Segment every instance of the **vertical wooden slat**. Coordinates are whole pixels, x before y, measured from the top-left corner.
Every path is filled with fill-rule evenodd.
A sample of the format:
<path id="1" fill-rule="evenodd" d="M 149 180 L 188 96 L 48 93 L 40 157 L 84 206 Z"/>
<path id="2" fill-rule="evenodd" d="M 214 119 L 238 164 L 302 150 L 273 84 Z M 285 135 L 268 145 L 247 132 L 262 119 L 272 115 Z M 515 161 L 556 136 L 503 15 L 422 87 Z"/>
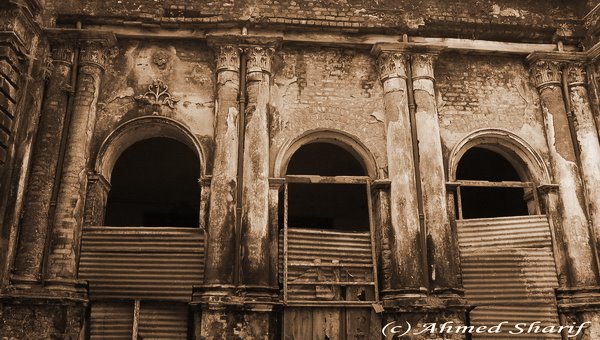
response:
<path id="1" fill-rule="evenodd" d="M 376 235 L 374 218 L 373 213 L 374 212 L 373 207 L 371 192 L 371 183 L 370 179 L 366 186 L 368 205 L 369 224 L 370 232 L 371 244 L 371 248 L 373 268 L 373 281 L 375 282 L 374 289 L 374 300 L 379 302 L 378 279 L 379 277 L 377 269 L 377 255 L 375 245 L 375 235 Z"/>

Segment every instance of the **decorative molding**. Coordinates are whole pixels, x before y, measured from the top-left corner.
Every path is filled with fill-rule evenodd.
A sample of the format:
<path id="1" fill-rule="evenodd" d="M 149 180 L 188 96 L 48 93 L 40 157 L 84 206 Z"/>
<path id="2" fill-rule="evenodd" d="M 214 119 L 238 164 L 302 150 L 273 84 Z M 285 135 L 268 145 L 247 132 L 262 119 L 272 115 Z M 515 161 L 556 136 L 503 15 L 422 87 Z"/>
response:
<path id="1" fill-rule="evenodd" d="M 539 60 L 531 64 L 530 67 L 531 76 L 535 86 L 540 90 L 543 88 L 550 86 L 556 86 L 560 85 L 561 79 L 561 64 L 559 61 L 547 60 Z"/>
<path id="2" fill-rule="evenodd" d="M 170 58 L 169 54 L 164 51 L 160 50 L 154 53 L 152 57 L 152 62 L 160 69 L 165 69 L 167 65 L 170 60 Z"/>
<path id="3" fill-rule="evenodd" d="M 136 96 L 135 99 L 139 102 L 152 105 L 154 110 L 152 115 L 158 115 L 160 111 L 160 106 L 163 105 L 167 106 L 172 109 L 174 109 L 176 104 L 179 100 L 178 98 L 171 95 L 168 91 L 168 85 L 164 84 L 163 80 L 155 79 L 152 84 L 148 86 L 148 91 L 141 95 Z"/>
<path id="4" fill-rule="evenodd" d="M 247 73 L 261 72 L 270 73 L 271 72 L 272 60 L 275 50 L 273 47 L 252 46 L 244 48 L 244 52 L 247 56 Z"/>
<path id="5" fill-rule="evenodd" d="M 215 46 L 216 68 L 217 72 L 224 70 L 228 71 L 239 72 L 240 64 L 240 48 L 234 45 L 221 45 Z"/>

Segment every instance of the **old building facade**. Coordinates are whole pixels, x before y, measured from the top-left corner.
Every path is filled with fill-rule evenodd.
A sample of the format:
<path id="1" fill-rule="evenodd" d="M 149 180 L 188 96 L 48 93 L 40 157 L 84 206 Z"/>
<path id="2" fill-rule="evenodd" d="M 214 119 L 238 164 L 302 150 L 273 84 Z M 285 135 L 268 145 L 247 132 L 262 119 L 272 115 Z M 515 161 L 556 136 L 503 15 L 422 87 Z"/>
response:
<path id="1" fill-rule="evenodd" d="M 321 0 L 109 1 L 3 0 L 0 7 L 0 337 L 6 339 L 375 339 L 409 324 L 417 330 L 431 323 L 471 326 L 541 322 L 541 326 L 584 325 L 583 339 L 600 339 L 600 95 L 600 6 L 595 0 L 475 0 L 463 1 Z M 465 333 L 411 333 L 406 338 L 465 338 Z M 532 334 L 532 338 L 560 338 L 561 334 Z M 472 337 L 493 338 L 492 333 Z"/>

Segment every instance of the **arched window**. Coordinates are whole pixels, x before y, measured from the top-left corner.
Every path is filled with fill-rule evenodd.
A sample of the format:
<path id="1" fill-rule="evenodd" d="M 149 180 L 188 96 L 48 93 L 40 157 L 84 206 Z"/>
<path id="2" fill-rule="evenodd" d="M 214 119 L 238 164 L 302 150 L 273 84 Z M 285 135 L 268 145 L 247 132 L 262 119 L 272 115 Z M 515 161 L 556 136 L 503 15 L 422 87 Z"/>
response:
<path id="1" fill-rule="evenodd" d="M 378 279 L 376 273 L 376 259 L 371 220 L 370 184 L 374 166 L 370 161 L 368 152 L 352 139 L 334 132 L 320 132 L 311 136 L 314 140 L 300 140 L 290 146 L 285 174 L 285 188 L 280 199 L 280 220 L 284 222 L 280 234 L 282 254 L 281 271 L 285 303 L 301 305 L 308 303 L 318 306 L 350 306 L 354 307 L 367 306 L 378 300 Z M 355 329 L 357 320 L 370 320 L 370 309 L 353 309 L 353 317 L 340 319 L 340 327 L 344 329 Z M 307 337 L 302 331 L 286 330 L 286 334 L 298 338 Z M 287 309 L 284 317 L 294 319 L 299 317 L 294 309 Z M 336 313 L 345 313 L 345 309 L 338 309 Z M 327 337 L 325 332 L 318 337 Z M 368 327 L 368 321 L 361 325 Z M 351 337 L 350 333 L 341 337 Z"/>
<path id="2" fill-rule="evenodd" d="M 199 205 L 200 191 L 198 180 L 200 171 L 198 157 L 187 145 L 173 139 L 160 137 L 147 139 L 134 143 L 122 153 L 116 162 L 111 175 L 111 187 L 106 204 L 105 225 L 112 226 L 152 226 L 175 227 L 197 227 L 199 223 Z"/>
<path id="3" fill-rule="evenodd" d="M 367 192 L 364 185 L 351 184 L 349 180 L 345 183 L 332 180 L 323 182 L 301 183 L 288 181 L 288 226 L 292 228 L 310 228 L 364 231 L 369 231 L 369 220 L 367 196 Z M 303 176 L 309 175 L 324 177 L 332 177 L 337 176 L 340 180 L 345 176 L 367 176 L 363 164 L 351 153 L 344 148 L 331 143 L 317 142 L 304 145 L 297 150 L 290 160 L 287 169 L 288 177 L 296 175 Z"/>
<path id="4" fill-rule="evenodd" d="M 460 219 L 498 217 L 528 215 L 530 211 L 529 205 L 533 207 L 532 184 L 520 175 L 524 171 L 519 171 L 511 161 L 495 150 L 483 147 L 472 147 L 464 153 L 458 164 L 455 177 L 460 185 L 458 192 L 458 213 Z"/>

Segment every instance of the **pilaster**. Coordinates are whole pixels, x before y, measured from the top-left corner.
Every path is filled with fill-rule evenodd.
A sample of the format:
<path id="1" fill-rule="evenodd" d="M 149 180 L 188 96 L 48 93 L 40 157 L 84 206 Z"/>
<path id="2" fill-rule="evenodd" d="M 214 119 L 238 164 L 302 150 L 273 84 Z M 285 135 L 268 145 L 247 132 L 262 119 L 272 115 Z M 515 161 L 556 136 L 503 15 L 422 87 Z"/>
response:
<path id="1" fill-rule="evenodd" d="M 388 165 L 388 175 L 390 182 L 390 223 L 381 235 L 389 241 L 389 265 L 384 272 L 384 285 L 389 284 L 382 292 L 382 296 L 385 306 L 386 300 L 391 304 L 404 303 L 414 304 L 416 299 L 423 298 L 427 291 L 423 281 L 422 246 L 419 222 L 413 153 L 407 92 L 407 74 L 406 69 L 408 60 L 405 51 L 398 46 L 376 45 L 372 51 L 377 59 L 380 80 L 383 86 L 384 96 L 386 142 Z"/>
<path id="2" fill-rule="evenodd" d="M 412 54 L 411 58 L 412 78 L 416 111 L 415 115 L 419 152 L 419 162 L 421 177 L 421 183 L 428 244 L 429 272 L 430 288 L 435 295 L 454 295 L 461 292 L 458 281 L 459 271 L 459 264 L 455 262 L 457 252 L 455 239 L 450 226 L 446 194 L 445 175 L 435 90 L 434 63 L 440 51 L 431 50 Z"/>
<path id="3" fill-rule="evenodd" d="M 252 45 L 243 49 L 247 59 L 247 77 L 246 81 L 247 99 L 247 106 L 245 112 L 245 132 L 244 136 L 242 210 L 241 238 L 242 242 L 241 271 L 241 284 L 245 286 L 247 293 L 253 295 L 258 294 L 269 300 L 271 293 L 270 278 L 270 242 L 271 238 L 269 224 L 269 157 L 268 104 L 270 100 L 270 83 L 272 58 L 275 51 L 274 47 L 266 45 Z"/>
<path id="4" fill-rule="evenodd" d="M 56 212 L 54 217 L 47 260 L 46 277 L 45 283 L 49 289 L 66 292 L 71 291 L 76 282 L 77 274 L 77 262 L 81 232 L 81 228 L 83 224 L 85 203 L 88 181 L 88 161 L 90 154 L 90 146 L 96 120 L 96 106 L 100 90 L 101 79 L 107 54 L 107 48 L 112 42 L 107 40 L 99 39 L 80 40 L 79 65 L 70 123 L 67 129 L 67 136 L 62 171 L 60 175 L 60 185 L 57 197 Z"/>
<path id="5" fill-rule="evenodd" d="M 40 283 L 42 265 L 49 225 L 49 214 L 52 201 L 52 195 L 60 151 L 62 135 L 67 108 L 68 99 L 71 93 L 70 83 L 74 51 L 74 47 L 67 44 L 56 43 L 52 48 L 52 69 L 45 94 L 43 109 L 41 114 L 33 156 L 28 186 L 24 201 L 23 216 L 20 227 L 17 251 L 11 279 L 13 285 L 27 285 Z"/>
<path id="6" fill-rule="evenodd" d="M 236 256 L 236 220 L 237 216 L 236 207 L 237 202 L 238 150 L 239 145 L 238 135 L 239 123 L 238 100 L 240 88 L 239 80 L 240 60 L 240 49 L 235 45 L 218 45 L 214 47 L 217 73 L 215 116 L 215 150 L 212 180 L 210 184 L 211 197 L 210 197 L 208 226 L 206 230 L 207 242 L 204 281 L 204 285 L 233 285 Z"/>
<path id="7" fill-rule="evenodd" d="M 557 291 L 558 312 L 564 316 L 567 323 L 592 321 L 592 326 L 587 332 L 598 333 L 598 311 L 590 312 L 581 309 L 576 311 L 569 306 L 568 299 L 585 299 L 590 306 L 598 305 L 591 300 L 598 300 L 585 292 L 598 284 L 598 272 L 593 233 L 586 207 L 589 200 L 584 191 L 586 176 L 584 168 L 588 161 L 583 161 L 589 154 L 584 157 L 581 141 L 581 132 L 588 130 L 590 117 L 584 118 L 587 114 L 579 102 L 576 109 L 573 105 L 571 113 L 567 110 L 576 98 L 583 94 L 581 69 L 577 69 L 577 64 L 570 64 L 569 60 L 533 54 L 528 56 L 532 80 L 538 91 L 545 125 L 546 138 L 550 154 L 550 160 L 554 183 L 558 183 L 557 198 L 552 200 L 557 204 L 556 213 L 550 215 L 557 234 L 562 236 L 566 269 L 566 277 L 560 277 L 561 286 Z M 578 127 L 570 120 L 574 111 L 579 111 L 582 126 Z M 562 88 L 565 77 L 569 90 L 570 98 L 564 98 Z M 570 297 L 566 300 L 564 290 L 569 292 Z M 563 71 L 565 61 L 569 62 Z M 575 140 L 580 145 L 574 145 Z M 595 143 L 599 143 L 596 136 Z M 564 77 L 562 72 L 567 72 Z M 572 134 L 576 134 L 576 140 Z"/>

